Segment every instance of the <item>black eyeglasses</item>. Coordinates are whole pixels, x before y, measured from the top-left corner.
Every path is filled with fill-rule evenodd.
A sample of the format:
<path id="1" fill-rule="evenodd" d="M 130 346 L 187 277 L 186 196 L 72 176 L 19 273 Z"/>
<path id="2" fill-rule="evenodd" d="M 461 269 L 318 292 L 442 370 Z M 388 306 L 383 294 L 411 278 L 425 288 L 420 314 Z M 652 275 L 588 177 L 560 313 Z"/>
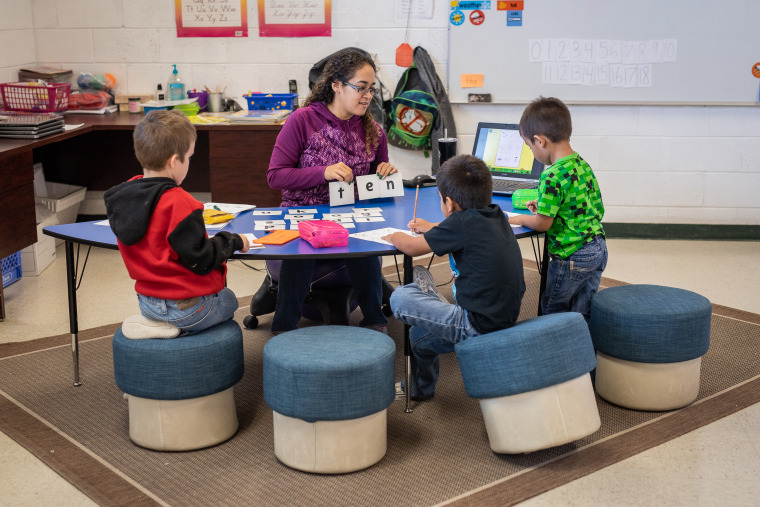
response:
<path id="1" fill-rule="evenodd" d="M 365 95 L 368 91 L 371 95 L 373 95 L 378 91 L 376 88 L 369 86 L 371 87 L 360 87 L 356 85 L 346 81 L 344 81 L 343 84 L 348 86 L 352 88 L 361 95 Z"/>

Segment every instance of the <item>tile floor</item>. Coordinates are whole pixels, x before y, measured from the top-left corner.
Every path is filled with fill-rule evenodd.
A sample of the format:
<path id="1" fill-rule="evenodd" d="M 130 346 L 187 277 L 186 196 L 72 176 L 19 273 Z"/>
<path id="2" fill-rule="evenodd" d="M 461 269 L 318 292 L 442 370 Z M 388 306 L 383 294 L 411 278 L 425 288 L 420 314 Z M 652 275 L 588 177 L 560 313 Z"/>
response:
<path id="1" fill-rule="evenodd" d="M 679 438 L 527 501 L 523 505 L 538 506 L 579 505 L 760 505 L 760 408 L 758 404 Z M 714 303 L 760 314 L 760 270 L 756 267 L 760 254 L 760 242 L 664 241 L 662 240 L 609 240 L 610 260 L 604 276 L 628 282 L 669 285 L 692 290 L 706 296 Z M 27 277 L 5 289 L 7 319 L 0 323 L 0 343 L 27 340 L 69 332 L 63 247 L 58 246 L 56 261 L 38 277 Z M 86 506 L 94 503 L 4 434 L 0 432 L 0 506 Z M 133 288 L 117 252 L 93 249 L 89 258 L 84 280 L 78 293 L 80 330 L 116 322 L 137 311 Z M 240 296 L 253 294 L 264 276 L 237 261 L 229 263 L 229 286 Z M 520 240 L 525 257 L 533 257 L 530 240 Z M 250 266 L 262 268 L 263 262 L 250 262 Z"/>

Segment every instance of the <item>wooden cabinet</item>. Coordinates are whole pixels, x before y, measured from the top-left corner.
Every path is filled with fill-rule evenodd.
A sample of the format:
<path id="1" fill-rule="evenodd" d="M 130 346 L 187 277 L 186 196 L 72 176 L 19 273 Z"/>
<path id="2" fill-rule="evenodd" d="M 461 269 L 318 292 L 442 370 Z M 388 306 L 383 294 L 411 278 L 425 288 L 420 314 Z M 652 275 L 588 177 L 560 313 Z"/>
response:
<path id="1" fill-rule="evenodd" d="M 2 167 L 2 185 L 0 185 L 0 208 L 5 215 L 0 222 L 0 258 L 4 258 L 36 242 L 36 227 L 35 206 L 33 184 L 33 172 L 32 153 L 29 151 L 5 157 L 0 156 L 0 167 Z"/>
<path id="2" fill-rule="evenodd" d="M 0 139 L 0 207 L 7 215 L 6 220 L 0 220 L 0 259 L 37 242 L 34 194 L 34 162 L 42 162 L 47 181 L 83 186 L 90 190 L 103 191 L 142 172 L 133 152 L 132 135 L 135 126 L 142 116 L 126 113 L 66 117 L 67 123 L 85 125 L 75 129 L 36 140 Z M 197 125 L 198 137 L 188 176 L 181 186 L 190 192 L 211 192 L 212 199 L 218 202 L 255 204 L 260 207 L 278 206 L 281 200 L 280 192 L 269 189 L 266 179 L 266 173 L 274 144 L 281 127 L 277 125 Z M 0 320 L 3 313 L 2 290 L 0 286 Z"/>
<path id="3" fill-rule="evenodd" d="M 252 126 L 248 129 L 223 131 L 217 130 L 209 131 L 209 161 L 211 177 L 210 182 L 212 198 L 217 202 L 246 203 L 254 204 L 259 207 L 270 207 L 279 206 L 281 199 L 280 191 L 269 188 L 266 175 L 273 148 L 279 129 L 265 128 L 261 126 L 257 129 Z"/>

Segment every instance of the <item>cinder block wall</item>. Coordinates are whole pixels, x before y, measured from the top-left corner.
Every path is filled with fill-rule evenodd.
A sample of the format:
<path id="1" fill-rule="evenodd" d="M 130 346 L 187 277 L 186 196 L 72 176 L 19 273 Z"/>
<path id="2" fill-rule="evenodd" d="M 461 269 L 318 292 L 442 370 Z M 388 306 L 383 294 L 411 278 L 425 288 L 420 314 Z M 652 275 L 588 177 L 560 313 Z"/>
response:
<path id="1" fill-rule="evenodd" d="M 241 96 L 249 91 L 287 92 L 288 79 L 296 79 L 302 99 L 308 93 L 308 70 L 318 60 L 341 47 L 358 46 L 376 55 L 380 78 L 392 92 L 403 70 L 395 65 L 395 48 L 407 38 L 406 23 L 395 20 L 393 0 L 359 0 L 332 3 L 332 37 L 300 38 L 259 38 L 257 2 L 248 0 L 249 37 L 245 38 L 176 38 L 174 3 L 167 0 L 0 0 L 0 81 L 15 81 L 18 68 L 34 64 L 53 64 L 79 72 L 111 73 L 117 78 L 116 94 L 150 94 L 158 82 L 165 83 L 175 62 L 189 88 L 227 86 L 226 94 L 246 106 Z M 672 106 L 604 106 L 570 105 L 574 120 L 573 147 L 592 164 L 600 182 L 607 211 L 605 222 L 619 223 L 760 225 L 760 115 L 757 108 Z M 423 46 L 433 58 L 443 82 L 448 80 L 448 1 L 436 0 L 433 20 L 411 20 L 407 41 L 411 46 Z M 461 153 L 471 152 L 477 121 L 518 122 L 523 106 L 507 105 L 453 104 Z M 408 177 L 430 170 L 430 161 L 420 153 L 391 148 L 391 160 Z"/>

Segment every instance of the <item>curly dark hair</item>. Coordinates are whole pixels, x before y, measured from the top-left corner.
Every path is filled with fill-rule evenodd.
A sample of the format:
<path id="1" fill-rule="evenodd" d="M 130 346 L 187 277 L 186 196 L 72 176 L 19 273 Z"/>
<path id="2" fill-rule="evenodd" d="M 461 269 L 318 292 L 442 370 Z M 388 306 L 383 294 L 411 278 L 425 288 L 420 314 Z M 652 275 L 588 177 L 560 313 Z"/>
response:
<path id="1" fill-rule="evenodd" d="M 353 78 L 356 72 L 364 66 L 369 64 L 375 72 L 376 67 L 369 53 L 357 48 L 346 48 L 335 53 L 325 65 L 321 76 L 314 85 L 311 93 L 304 102 L 305 107 L 314 102 L 321 102 L 325 104 L 331 104 L 335 97 L 332 84 L 336 82 L 343 84 Z M 366 150 L 370 155 L 379 145 L 379 127 L 368 109 L 362 117 L 363 128 L 365 133 Z"/>

